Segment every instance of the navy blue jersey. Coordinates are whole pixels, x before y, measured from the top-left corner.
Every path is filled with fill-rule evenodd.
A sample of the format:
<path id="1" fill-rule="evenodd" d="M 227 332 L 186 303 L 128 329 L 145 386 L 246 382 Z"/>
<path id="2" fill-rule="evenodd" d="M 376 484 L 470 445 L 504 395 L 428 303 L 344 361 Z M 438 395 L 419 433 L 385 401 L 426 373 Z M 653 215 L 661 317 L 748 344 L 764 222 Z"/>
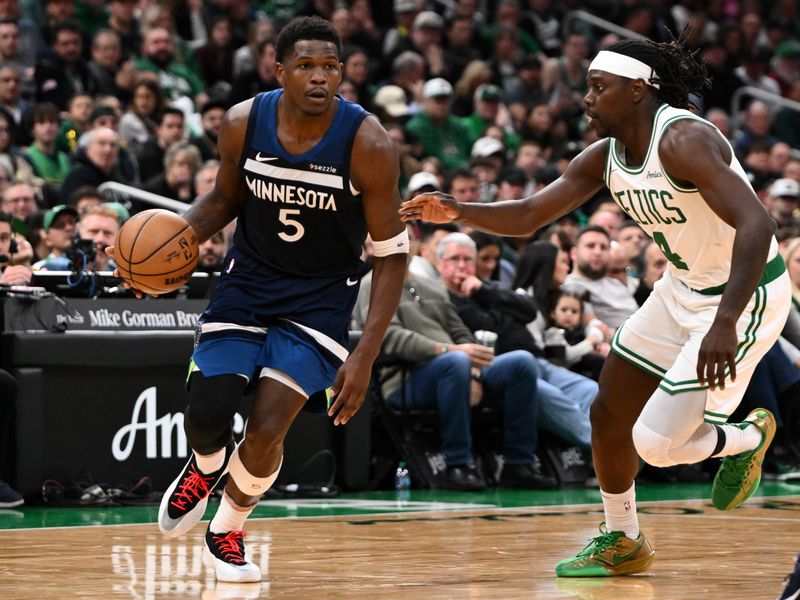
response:
<path id="1" fill-rule="evenodd" d="M 278 102 L 284 90 L 279 89 L 255 96 L 249 117 L 245 143 L 240 162 L 247 188 L 246 196 L 239 213 L 234 245 L 250 257 L 280 271 L 305 276 L 360 275 L 363 267 L 360 257 L 367 230 L 360 195 L 352 188 L 350 180 L 350 161 L 354 138 L 362 121 L 368 114 L 362 107 L 338 97 L 338 107 L 331 125 L 321 140 L 311 149 L 300 155 L 289 154 L 278 140 L 276 119 Z"/>

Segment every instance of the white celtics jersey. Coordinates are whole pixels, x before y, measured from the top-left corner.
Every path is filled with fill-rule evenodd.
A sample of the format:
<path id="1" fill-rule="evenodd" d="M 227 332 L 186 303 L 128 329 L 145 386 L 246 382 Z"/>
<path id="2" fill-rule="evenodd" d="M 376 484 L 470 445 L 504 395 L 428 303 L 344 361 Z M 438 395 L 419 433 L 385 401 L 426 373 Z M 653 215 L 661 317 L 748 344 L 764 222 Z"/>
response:
<path id="1" fill-rule="evenodd" d="M 688 111 L 664 104 L 656 112 L 650 142 L 644 163 L 636 168 L 625 164 L 624 148 L 611 137 L 609 144 L 604 175 L 606 184 L 621 208 L 649 234 L 668 258 L 670 273 L 691 288 L 699 291 L 725 284 L 729 278 L 735 230 L 715 214 L 696 189 L 684 187 L 669 176 L 662 165 L 658 153 L 658 148 L 662 135 L 671 124 L 683 119 L 693 119 L 704 123 L 718 131 L 712 124 Z M 731 150 L 730 167 L 750 186 L 746 174 Z M 777 243 L 773 236 L 768 258 L 772 259 L 777 254 Z"/>

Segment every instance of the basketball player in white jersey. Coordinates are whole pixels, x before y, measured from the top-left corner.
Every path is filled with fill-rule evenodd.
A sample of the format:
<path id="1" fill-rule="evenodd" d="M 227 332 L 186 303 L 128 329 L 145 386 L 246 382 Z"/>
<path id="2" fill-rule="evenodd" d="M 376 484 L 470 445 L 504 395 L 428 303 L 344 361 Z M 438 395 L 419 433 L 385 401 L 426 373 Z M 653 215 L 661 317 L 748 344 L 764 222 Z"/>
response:
<path id="1" fill-rule="evenodd" d="M 688 94 L 708 85 L 705 67 L 679 42 L 622 41 L 599 53 L 589 67 L 586 115 L 601 139 L 577 156 L 559 179 L 529 198 L 489 204 L 462 204 L 441 193 L 423 194 L 403 204 L 400 212 L 404 220 L 420 219 L 435 222 L 459 221 L 472 227 L 504 235 L 525 236 L 581 205 L 606 185 L 620 206 L 652 236 L 671 264 L 646 303 L 618 329 L 600 379 L 600 391 L 592 406 L 593 458 L 604 504 L 605 522 L 585 549 L 555 566 L 558 577 L 592 577 L 629 574 L 647 570 L 655 554 L 640 530 L 636 512 L 634 481 L 640 457 L 656 467 L 698 462 L 710 457 L 725 457 L 712 487 L 712 502 L 720 510 L 731 510 L 748 498 L 759 485 L 763 458 L 777 428 L 772 414 L 763 409 L 753 410 L 743 423 L 725 423 L 741 399 L 757 362 L 778 338 L 789 310 L 790 288 L 773 233 L 776 226 L 754 193 L 728 142 L 713 125 L 688 111 Z"/>

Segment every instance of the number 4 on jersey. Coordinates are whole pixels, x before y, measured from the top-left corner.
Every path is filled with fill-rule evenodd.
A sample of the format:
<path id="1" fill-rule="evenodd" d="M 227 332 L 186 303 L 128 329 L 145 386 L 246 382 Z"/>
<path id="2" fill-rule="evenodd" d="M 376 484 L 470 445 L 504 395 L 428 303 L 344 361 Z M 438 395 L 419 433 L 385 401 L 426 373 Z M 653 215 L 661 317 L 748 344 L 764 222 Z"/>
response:
<path id="1" fill-rule="evenodd" d="M 666 239 L 662 233 L 658 231 L 654 231 L 652 236 L 654 241 L 664 254 L 666 259 L 670 261 L 677 269 L 685 270 L 689 269 L 688 265 L 682 260 L 681 256 L 673 252 L 670 248 Z"/>

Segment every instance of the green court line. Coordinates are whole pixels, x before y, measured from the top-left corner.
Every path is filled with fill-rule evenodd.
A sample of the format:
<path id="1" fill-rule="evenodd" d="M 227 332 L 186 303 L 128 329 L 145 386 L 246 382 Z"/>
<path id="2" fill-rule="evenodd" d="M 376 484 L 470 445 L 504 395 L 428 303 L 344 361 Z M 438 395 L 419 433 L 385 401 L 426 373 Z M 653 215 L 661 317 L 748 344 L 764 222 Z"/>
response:
<path id="1" fill-rule="evenodd" d="M 253 518 L 279 519 L 396 514 L 428 512 L 432 514 L 450 510 L 468 510 L 472 504 L 476 510 L 489 510 L 506 508 L 529 508 L 558 506 L 595 505 L 602 511 L 599 489 L 567 488 L 545 491 L 530 491 L 493 488 L 483 492 L 471 493 L 436 490 L 413 490 L 406 492 L 383 491 L 342 494 L 335 499 L 290 499 L 263 501 L 254 511 Z M 87 526 L 105 526 L 156 523 L 158 507 L 57 508 L 36 506 L 23 506 L 12 509 L 0 509 L 0 530 Z M 660 501 L 709 500 L 711 482 L 696 484 L 637 484 L 637 502 Z M 756 496 L 795 496 L 800 498 L 800 486 L 773 482 L 763 482 Z M 212 500 L 204 518 L 212 518 L 218 502 Z"/>

